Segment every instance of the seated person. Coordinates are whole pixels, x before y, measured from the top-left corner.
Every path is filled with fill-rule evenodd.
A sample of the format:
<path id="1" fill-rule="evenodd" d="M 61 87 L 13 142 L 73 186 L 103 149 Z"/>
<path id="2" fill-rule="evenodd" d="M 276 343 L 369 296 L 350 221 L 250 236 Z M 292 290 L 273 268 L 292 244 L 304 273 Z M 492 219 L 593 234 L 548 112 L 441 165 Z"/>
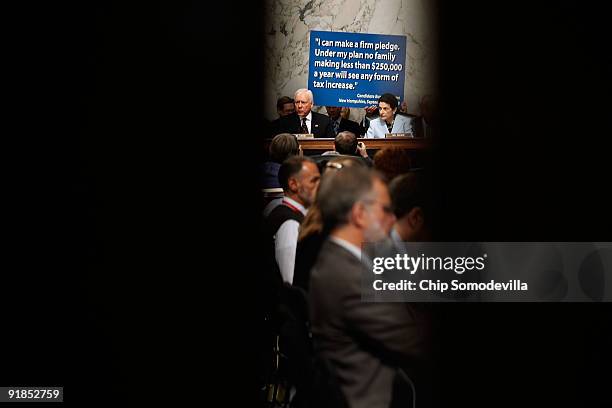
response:
<path id="1" fill-rule="evenodd" d="M 420 137 L 432 137 L 437 127 L 437 120 L 436 103 L 433 96 L 429 94 L 422 96 L 419 106 L 420 106 L 421 115 L 416 123 L 418 125 L 415 130 L 415 136 Z"/>
<path id="2" fill-rule="evenodd" d="M 263 173 L 262 188 L 266 189 L 273 188 L 280 188 L 281 186 L 278 179 L 278 173 L 281 165 L 287 158 L 301 154 L 301 148 L 295 136 L 287 133 L 282 133 L 275 136 L 272 140 L 269 147 L 269 156 L 270 160 L 264 163 L 262 171 Z"/>
<path id="3" fill-rule="evenodd" d="M 386 179 L 390 182 L 397 176 L 411 170 L 412 166 L 412 159 L 410 151 L 407 150 L 401 147 L 389 147 L 378 151 L 374 156 L 373 163 L 374 168 L 385 175 Z"/>
<path id="4" fill-rule="evenodd" d="M 280 117 L 282 117 L 287 116 L 295 112 L 294 100 L 291 98 L 287 96 L 281 96 L 277 101 L 277 111 L 280 119 Z"/>
<path id="5" fill-rule="evenodd" d="M 397 115 L 398 102 L 395 96 L 386 92 L 378 100 L 380 117 L 369 121 L 369 127 L 365 137 L 368 138 L 384 138 L 386 134 L 393 133 L 407 133 L 412 134 L 411 118 L 403 115 Z"/>
<path id="6" fill-rule="evenodd" d="M 366 147 L 363 142 L 358 142 L 356 135 L 354 133 L 347 131 L 342 131 L 336 137 L 334 143 L 335 150 L 324 152 L 321 156 L 334 155 L 339 155 L 358 156 L 364 158 L 371 166 L 371 160 L 368 155 Z"/>
<path id="7" fill-rule="evenodd" d="M 313 134 L 315 138 L 331 138 L 335 137 L 331 122 L 328 116 L 312 111 L 313 104 L 314 104 L 312 91 L 305 89 L 298 89 L 294 96 L 295 112 L 279 119 L 272 127 L 273 133 L 308 134 Z"/>
<path id="8" fill-rule="evenodd" d="M 365 130 L 358 123 L 343 117 L 342 116 L 342 108 L 338 107 L 326 106 L 326 110 L 329 117 L 331 121 L 332 127 L 334 131 L 334 135 L 338 135 L 340 132 L 347 131 L 354 133 L 358 137 L 363 137 Z"/>
<path id="9" fill-rule="evenodd" d="M 294 113 L 295 109 L 294 100 L 287 96 L 282 96 L 277 99 L 277 109 L 278 117 L 276 120 L 267 123 L 266 128 L 268 133 L 268 137 L 272 137 L 277 134 L 282 132 L 276 131 L 279 127 L 279 123 L 280 119 L 284 117 Z"/>

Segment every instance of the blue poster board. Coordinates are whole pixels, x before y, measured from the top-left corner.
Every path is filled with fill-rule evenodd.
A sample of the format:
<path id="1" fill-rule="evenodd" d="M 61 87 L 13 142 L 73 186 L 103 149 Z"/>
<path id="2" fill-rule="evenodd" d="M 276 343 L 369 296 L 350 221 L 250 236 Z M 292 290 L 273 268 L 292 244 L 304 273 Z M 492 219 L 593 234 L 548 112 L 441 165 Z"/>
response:
<path id="1" fill-rule="evenodd" d="M 309 69 L 308 88 L 314 93 L 314 104 L 321 106 L 364 107 L 377 105 L 377 99 L 384 93 L 390 93 L 400 98 L 400 104 L 404 97 L 406 46 L 406 36 L 320 31 L 310 31 Z"/>

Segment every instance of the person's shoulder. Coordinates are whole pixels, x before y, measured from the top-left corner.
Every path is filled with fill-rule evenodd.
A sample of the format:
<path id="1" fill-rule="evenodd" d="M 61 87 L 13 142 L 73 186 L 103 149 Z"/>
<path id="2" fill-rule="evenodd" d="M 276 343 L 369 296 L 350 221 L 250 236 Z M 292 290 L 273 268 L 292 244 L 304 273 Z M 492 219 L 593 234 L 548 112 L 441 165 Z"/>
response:
<path id="1" fill-rule="evenodd" d="M 351 253 L 348 250 L 328 239 L 323 243 L 319 257 L 322 268 L 329 265 L 332 269 L 340 271 L 338 273 L 340 276 L 345 269 L 337 267 L 339 264 L 346 265 L 353 265 L 357 266 L 360 265 L 360 261 Z"/>
<path id="2" fill-rule="evenodd" d="M 348 294 L 354 292 L 356 287 L 358 289 L 361 281 L 361 273 L 358 272 L 364 267 L 355 255 L 339 245 L 334 243 L 327 239 L 322 245 L 316 261 L 311 273 L 311 291 L 316 292 L 322 290 L 336 297 L 342 297 L 341 294 Z"/>
<path id="3" fill-rule="evenodd" d="M 381 117 L 377 117 L 375 118 L 370 120 L 370 127 L 375 126 L 375 127 L 379 127 L 384 126 L 384 121 Z"/>

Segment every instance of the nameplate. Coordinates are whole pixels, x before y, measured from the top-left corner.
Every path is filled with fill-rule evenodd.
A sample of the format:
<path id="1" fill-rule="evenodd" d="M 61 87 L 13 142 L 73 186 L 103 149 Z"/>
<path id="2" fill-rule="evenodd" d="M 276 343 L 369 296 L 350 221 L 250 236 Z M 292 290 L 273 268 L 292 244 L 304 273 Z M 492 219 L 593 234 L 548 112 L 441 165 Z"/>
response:
<path id="1" fill-rule="evenodd" d="M 412 133 L 389 133 L 385 134 L 385 136 L 386 139 L 402 138 L 408 138 L 406 137 L 412 138 L 414 137 Z"/>
<path id="2" fill-rule="evenodd" d="M 296 136 L 298 140 L 307 139 L 312 139 L 314 138 L 314 134 L 310 133 L 312 134 L 294 134 L 294 136 Z"/>

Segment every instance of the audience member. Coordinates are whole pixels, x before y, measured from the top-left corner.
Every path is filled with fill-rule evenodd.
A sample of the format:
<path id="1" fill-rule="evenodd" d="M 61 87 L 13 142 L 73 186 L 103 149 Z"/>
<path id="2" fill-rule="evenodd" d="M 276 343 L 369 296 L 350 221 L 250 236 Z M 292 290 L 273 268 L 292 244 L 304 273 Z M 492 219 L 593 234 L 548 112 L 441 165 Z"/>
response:
<path id="1" fill-rule="evenodd" d="M 366 134 L 366 138 L 384 138 L 386 134 L 395 133 L 407 133 L 412 134 L 411 118 L 401 115 L 396 115 L 398 106 L 397 98 L 393 95 L 385 92 L 378 100 L 379 112 L 379 117 L 375 119 L 371 120 Z"/>
<path id="2" fill-rule="evenodd" d="M 414 364 L 422 359 L 427 342 L 425 325 L 419 312 L 409 304 L 368 302 L 362 302 L 362 276 L 369 271 L 371 261 L 362 257 L 361 246 L 365 241 L 374 242 L 384 239 L 388 233 L 384 227 L 393 216 L 390 197 L 386 185 L 376 173 L 358 166 L 341 170 L 332 177 L 324 179 L 319 190 L 318 202 L 325 231 L 329 231 L 329 238 L 324 242 L 311 275 L 310 284 L 310 313 L 315 350 L 330 362 L 335 371 L 343 392 L 351 408 L 390 407 L 393 383 L 398 367 Z"/>
<path id="3" fill-rule="evenodd" d="M 266 232 L 268 237 L 273 239 L 274 245 L 274 256 L 284 282 L 292 283 L 293 279 L 296 247 L 298 238 L 299 226 L 314 200 L 320 177 L 319 169 L 314 161 L 307 157 L 293 156 L 284 161 L 279 170 L 279 181 L 284 191 L 284 197 L 281 205 L 277 206 L 266 218 Z"/>
<path id="4" fill-rule="evenodd" d="M 317 258 L 320 249 L 324 241 L 322 220 L 316 197 L 313 205 L 309 208 L 308 213 L 300 226 L 296 255 L 294 279 L 293 283 L 308 292 L 309 286 L 310 272 Z M 344 156 L 331 159 L 326 165 L 322 174 L 322 179 L 333 177 L 334 174 L 342 169 L 355 166 L 360 167 L 366 167 L 365 163 L 356 157 Z"/>
<path id="5" fill-rule="evenodd" d="M 378 151 L 374 156 L 373 163 L 374 168 L 384 174 L 387 180 L 391 181 L 398 175 L 410 171 L 412 162 L 411 156 L 409 151 L 400 147 L 389 147 Z"/>
<path id="6" fill-rule="evenodd" d="M 278 178 L 278 172 L 282 163 L 289 157 L 301 154 L 301 150 L 298 142 L 295 136 L 291 134 L 283 133 L 275 136 L 272 140 L 269 146 L 269 160 L 263 164 L 263 179 L 262 188 L 281 188 Z"/>
<path id="7" fill-rule="evenodd" d="M 357 138 L 353 132 L 343 131 L 337 135 L 334 141 L 334 150 L 324 152 L 321 156 L 336 155 L 343 155 L 361 157 L 369 167 L 372 165 L 372 161 L 368 154 L 366 146 L 364 142 L 358 142 Z"/>
<path id="8" fill-rule="evenodd" d="M 430 201 L 429 187 L 422 171 L 417 171 L 404 174 L 398 176 L 390 183 L 389 188 L 394 210 L 396 221 L 391 232 L 391 237 L 395 243 L 408 242 L 430 241 L 431 240 Z"/>

